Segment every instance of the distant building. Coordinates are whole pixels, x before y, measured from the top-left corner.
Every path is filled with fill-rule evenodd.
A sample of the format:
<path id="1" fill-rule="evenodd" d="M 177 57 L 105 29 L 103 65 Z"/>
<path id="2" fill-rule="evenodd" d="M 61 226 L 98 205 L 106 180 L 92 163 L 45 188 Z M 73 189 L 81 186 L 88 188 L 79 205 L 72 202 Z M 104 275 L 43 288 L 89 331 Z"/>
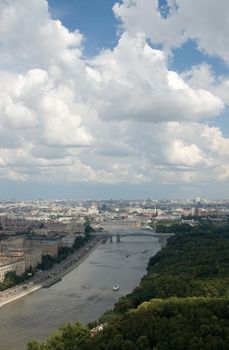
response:
<path id="1" fill-rule="evenodd" d="M 64 223 L 56 221 L 50 221 L 46 223 L 45 222 L 44 227 L 47 231 L 48 235 L 54 235 L 52 236 L 59 234 L 66 234 L 67 232 L 67 225 Z"/>
<path id="2" fill-rule="evenodd" d="M 90 215 L 98 215 L 99 213 L 98 207 L 97 203 L 92 203 L 90 207 L 89 207 L 87 212 L 89 216 Z"/>
<path id="3" fill-rule="evenodd" d="M 75 238 L 75 235 L 66 235 L 68 236 L 64 236 L 61 240 L 61 241 L 59 245 L 62 246 L 68 247 L 71 248 L 73 247 L 75 240 L 76 236 Z"/>
<path id="4" fill-rule="evenodd" d="M 33 231 L 35 235 L 50 237 L 71 235 L 72 234 L 84 234 L 85 230 L 84 225 L 73 220 L 67 223 L 59 222 L 51 222 L 51 221 L 44 224 L 43 227 L 34 229 Z"/>
<path id="5" fill-rule="evenodd" d="M 0 263 L 0 282 L 3 282 L 4 280 L 5 274 L 8 272 L 14 272 L 18 275 L 20 276 L 21 275 L 25 272 L 25 262 L 24 258 L 17 258 L 17 260 L 13 261 L 12 260 L 8 262 L 2 263 Z"/>
<path id="6" fill-rule="evenodd" d="M 41 250 L 43 256 L 44 255 L 49 255 L 55 257 L 57 256 L 58 251 L 59 243 L 57 240 L 37 239 L 29 239 L 25 241 L 27 247 L 31 249 L 33 248 L 37 248 Z"/>
<path id="7" fill-rule="evenodd" d="M 101 324 L 93 328 L 92 328 L 90 332 L 91 332 L 91 337 L 93 337 L 97 335 L 98 333 L 102 331 L 107 324 L 107 322 L 103 323 L 105 324 Z"/>
<path id="8" fill-rule="evenodd" d="M 42 250 L 39 248 L 32 248 L 34 249 L 29 249 L 25 250 L 25 267 L 27 271 L 30 267 L 33 269 L 37 267 L 37 265 L 41 263 L 42 259 Z"/>
<path id="9" fill-rule="evenodd" d="M 73 234 L 85 234 L 85 228 L 84 224 L 80 223 L 77 222 L 72 220 L 72 222 L 71 220 L 67 226 L 67 232 L 72 235 Z"/>
<path id="10" fill-rule="evenodd" d="M 42 250 L 39 248 L 19 248 L 7 247 L 9 248 L 4 248 L 0 253 L 0 263 L 6 264 L 7 263 L 15 262 L 19 259 L 24 259 L 25 269 L 26 270 L 30 268 L 30 267 L 33 269 L 41 262 L 42 258 Z"/>
<path id="11" fill-rule="evenodd" d="M 31 230 L 31 223 L 23 218 L 10 218 L 5 215 L 4 216 L 0 216 L 0 220 L 1 234 L 6 235 L 11 235 L 23 233 L 29 233 Z"/>
<path id="12" fill-rule="evenodd" d="M 0 241 L 0 246 L 3 250 L 5 247 L 22 248 L 24 247 L 24 238 L 21 236 L 15 236 L 13 237 L 9 237 Z"/>
<path id="13" fill-rule="evenodd" d="M 159 216 L 158 216 L 154 219 L 157 221 L 180 221 L 182 217 L 179 215 L 161 215 Z"/>

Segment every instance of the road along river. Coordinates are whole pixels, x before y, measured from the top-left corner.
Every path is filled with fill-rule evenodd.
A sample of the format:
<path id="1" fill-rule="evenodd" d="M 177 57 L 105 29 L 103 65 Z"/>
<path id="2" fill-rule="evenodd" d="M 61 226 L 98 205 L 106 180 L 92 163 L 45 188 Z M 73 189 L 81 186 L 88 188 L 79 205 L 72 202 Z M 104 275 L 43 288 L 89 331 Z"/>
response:
<path id="1" fill-rule="evenodd" d="M 24 350 L 28 341 L 33 340 L 42 340 L 48 336 L 66 321 L 78 321 L 85 323 L 96 319 L 103 314 L 106 310 L 111 309 L 119 297 L 128 293 L 139 284 L 140 280 L 146 272 L 146 268 L 149 258 L 155 254 L 160 250 L 160 245 L 156 238 L 151 237 L 137 236 L 139 237 L 127 236 L 121 238 L 121 243 L 107 241 L 92 252 L 82 264 L 63 277 L 61 281 L 49 288 L 45 288 L 16 301 L 4 306 L 0 310 L 0 350 Z M 121 289 L 117 292 L 112 291 L 112 286 L 118 283 Z M 147 252 L 142 253 L 143 250 Z"/>

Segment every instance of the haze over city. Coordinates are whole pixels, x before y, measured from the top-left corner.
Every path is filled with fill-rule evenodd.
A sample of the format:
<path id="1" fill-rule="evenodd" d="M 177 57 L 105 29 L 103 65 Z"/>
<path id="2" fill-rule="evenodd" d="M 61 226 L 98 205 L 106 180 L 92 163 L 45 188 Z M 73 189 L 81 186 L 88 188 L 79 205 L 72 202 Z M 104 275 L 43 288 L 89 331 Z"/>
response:
<path id="1" fill-rule="evenodd" d="M 228 198 L 229 192 L 229 145 L 228 102 L 229 91 L 228 1 L 222 0 L 219 4 L 212 0 L 193 1 L 115 0 L 72 1 L 50 0 L 0 0 L 0 118 L 0 199 L 58 198 L 94 199 L 111 198 L 191 198 Z"/>

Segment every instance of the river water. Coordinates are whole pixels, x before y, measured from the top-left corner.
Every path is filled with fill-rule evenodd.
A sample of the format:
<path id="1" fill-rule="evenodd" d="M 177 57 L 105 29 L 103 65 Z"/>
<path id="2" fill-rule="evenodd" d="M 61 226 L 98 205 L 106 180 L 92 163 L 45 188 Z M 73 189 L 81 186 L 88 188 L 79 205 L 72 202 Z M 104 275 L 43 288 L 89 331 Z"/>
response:
<path id="1" fill-rule="evenodd" d="M 120 243 L 115 242 L 102 244 L 95 250 L 91 254 L 83 263 L 68 274 L 64 276 L 60 282 L 47 289 L 42 289 L 21 299 L 4 306 L 0 310 L 0 350 L 24 350 L 28 341 L 33 340 L 43 340 L 66 321 L 78 321 L 85 323 L 96 319 L 103 314 L 106 310 L 111 309 L 120 296 L 124 295 L 130 292 L 134 287 L 138 285 L 141 279 L 146 272 L 146 268 L 149 258 L 155 254 L 161 248 L 159 243 L 154 237 L 139 237 L 128 236 L 122 237 Z M 112 286 L 117 283 L 121 286 L 118 292 L 112 292 Z M 147 249 L 146 253 L 141 252 Z"/>

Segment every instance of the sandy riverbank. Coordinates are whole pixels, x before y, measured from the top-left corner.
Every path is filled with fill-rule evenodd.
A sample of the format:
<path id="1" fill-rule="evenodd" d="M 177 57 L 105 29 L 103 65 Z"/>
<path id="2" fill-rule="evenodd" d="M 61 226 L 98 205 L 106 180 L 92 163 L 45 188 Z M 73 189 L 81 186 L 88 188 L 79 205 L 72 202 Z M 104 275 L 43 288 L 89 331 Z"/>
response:
<path id="1" fill-rule="evenodd" d="M 29 283 L 19 286 L 15 286 L 7 291 L 0 292 L 0 308 L 5 305 L 9 303 L 17 300 L 46 286 L 47 287 L 50 283 L 50 287 L 53 283 L 53 279 L 58 281 L 65 275 L 74 269 L 78 266 L 98 247 L 102 240 L 103 239 L 97 239 L 90 242 L 90 245 L 83 247 L 78 251 L 74 253 L 65 260 L 59 264 L 55 265 L 54 269 L 51 270 L 53 274 L 55 271 L 55 275 L 43 281 L 42 280 L 38 283 L 32 285 Z M 75 256 L 80 256 L 76 261 Z M 47 273 L 51 273 L 51 272 L 47 271 Z"/>

